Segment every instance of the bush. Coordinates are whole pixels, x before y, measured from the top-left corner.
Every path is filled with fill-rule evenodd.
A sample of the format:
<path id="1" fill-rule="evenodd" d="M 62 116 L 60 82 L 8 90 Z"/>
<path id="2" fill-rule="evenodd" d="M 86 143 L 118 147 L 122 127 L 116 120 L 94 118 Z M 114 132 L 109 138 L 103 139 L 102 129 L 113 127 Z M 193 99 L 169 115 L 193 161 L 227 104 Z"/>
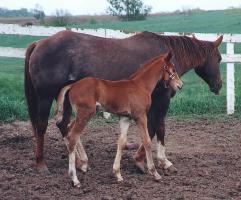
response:
<path id="1" fill-rule="evenodd" d="M 61 9 L 57 9 L 55 12 L 55 14 L 52 19 L 53 20 L 53 24 L 56 26 L 64 26 L 68 25 L 69 21 L 69 17 L 72 15 L 66 10 Z"/>

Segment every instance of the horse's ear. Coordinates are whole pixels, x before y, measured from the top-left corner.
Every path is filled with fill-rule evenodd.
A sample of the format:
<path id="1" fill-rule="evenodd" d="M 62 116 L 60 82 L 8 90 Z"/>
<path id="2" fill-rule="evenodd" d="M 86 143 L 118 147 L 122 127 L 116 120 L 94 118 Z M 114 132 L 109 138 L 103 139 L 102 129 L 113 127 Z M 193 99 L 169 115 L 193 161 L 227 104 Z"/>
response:
<path id="1" fill-rule="evenodd" d="M 164 55 L 164 58 L 165 62 L 169 62 L 171 59 L 173 55 L 171 51 L 170 51 Z"/>
<path id="2" fill-rule="evenodd" d="M 223 39 L 223 35 L 221 35 L 215 42 L 214 40 L 214 45 L 215 47 L 219 47 L 222 42 Z"/>

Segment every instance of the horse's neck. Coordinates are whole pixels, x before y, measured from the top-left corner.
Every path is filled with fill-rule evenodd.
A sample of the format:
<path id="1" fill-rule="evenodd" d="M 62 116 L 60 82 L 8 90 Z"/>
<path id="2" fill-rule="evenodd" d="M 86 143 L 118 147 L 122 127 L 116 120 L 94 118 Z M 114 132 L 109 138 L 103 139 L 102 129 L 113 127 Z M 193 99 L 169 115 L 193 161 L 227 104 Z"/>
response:
<path id="1" fill-rule="evenodd" d="M 132 79 L 133 83 L 134 82 L 140 87 L 147 90 L 148 92 L 152 93 L 158 81 L 162 78 L 163 72 L 163 63 L 161 63 L 157 61 L 157 62 L 150 64 L 147 69 L 140 71 L 140 73 L 136 74 Z"/>
<path id="2" fill-rule="evenodd" d="M 175 61 L 175 66 L 178 66 L 178 69 L 175 70 L 177 71 L 179 76 L 181 76 L 188 72 L 189 71 L 196 68 L 196 67 L 204 65 L 204 62 L 196 63 L 187 62 L 183 63 L 179 63 L 178 60 L 176 63 Z"/>

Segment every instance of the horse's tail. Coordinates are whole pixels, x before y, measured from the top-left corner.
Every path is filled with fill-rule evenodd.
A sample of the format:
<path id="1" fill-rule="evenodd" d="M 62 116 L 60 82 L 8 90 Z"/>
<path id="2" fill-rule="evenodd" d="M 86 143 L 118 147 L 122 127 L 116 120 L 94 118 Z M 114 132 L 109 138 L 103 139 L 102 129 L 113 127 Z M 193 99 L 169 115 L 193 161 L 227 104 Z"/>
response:
<path id="1" fill-rule="evenodd" d="M 63 117 L 64 106 L 64 102 L 65 100 L 66 94 L 69 90 L 71 88 L 71 84 L 66 86 L 60 91 L 60 92 L 58 96 L 57 103 L 55 111 L 55 115 L 57 120 L 57 124 L 61 122 Z"/>
<path id="2" fill-rule="evenodd" d="M 36 129 L 37 111 L 37 98 L 35 90 L 33 86 L 29 70 L 29 65 L 30 57 L 37 44 L 37 42 L 32 42 L 28 47 L 26 51 L 25 62 L 25 75 L 24 83 L 25 91 L 25 95 L 27 102 L 28 111 L 30 119 L 31 122 L 34 129 Z"/>

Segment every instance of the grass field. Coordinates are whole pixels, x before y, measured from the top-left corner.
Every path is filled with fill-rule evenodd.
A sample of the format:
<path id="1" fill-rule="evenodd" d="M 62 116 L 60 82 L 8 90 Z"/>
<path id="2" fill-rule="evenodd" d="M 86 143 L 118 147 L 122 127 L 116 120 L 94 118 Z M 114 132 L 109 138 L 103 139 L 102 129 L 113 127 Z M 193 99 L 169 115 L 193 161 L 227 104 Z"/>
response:
<path id="1" fill-rule="evenodd" d="M 241 33 L 241 9 L 234 9 L 230 10 L 211 11 L 201 12 L 195 12 L 188 14 L 178 14 L 168 15 L 154 16 L 148 17 L 146 21 L 124 22 L 115 22 L 117 21 L 109 22 L 105 22 L 93 24 L 89 23 L 86 23 L 82 25 L 76 25 L 76 27 L 87 28 L 99 28 L 120 29 L 132 31 L 141 31 L 146 30 L 156 32 L 189 32 L 212 33 Z"/>
<path id="2" fill-rule="evenodd" d="M 155 16 L 149 17 L 146 21 L 128 22 L 120 22 L 116 21 L 105 23 L 104 22 L 95 24 L 87 23 L 77 27 L 86 28 L 101 28 L 122 29 L 133 31 L 137 31 L 144 30 L 162 32 L 162 31 L 185 32 L 205 32 L 214 33 L 218 32 L 227 33 L 241 33 L 241 10 L 227 10 L 225 11 L 196 12 L 188 15 L 186 14 L 159 16 Z M 210 117 L 215 116 L 224 116 L 226 112 L 226 66 L 222 64 L 221 71 L 222 71 L 223 87 L 220 96 L 216 96 L 209 92 L 208 86 L 192 71 L 183 76 L 182 79 L 185 85 L 183 91 L 177 94 L 175 98 L 172 99 L 169 115 L 178 117 L 183 116 L 187 117 L 195 114 L 201 116 L 205 115 Z M 22 120 L 27 119 L 27 112 L 24 95 L 23 84 L 23 59 L 7 58 L 0 57 L 0 113 L 0 121 L 5 122 L 20 119 Z M 30 42 L 41 39 L 42 37 L 9 35 L 0 35 L 0 46 L 25 48 Z M 236 116 L 241 117 L 241 65 L 235 65 L 236 106 Z M 235 46 L 235 53 L 241 53 L 241 44 Z M 224 53 L 226 49 L 224 43 L 220 49 Z"/>

